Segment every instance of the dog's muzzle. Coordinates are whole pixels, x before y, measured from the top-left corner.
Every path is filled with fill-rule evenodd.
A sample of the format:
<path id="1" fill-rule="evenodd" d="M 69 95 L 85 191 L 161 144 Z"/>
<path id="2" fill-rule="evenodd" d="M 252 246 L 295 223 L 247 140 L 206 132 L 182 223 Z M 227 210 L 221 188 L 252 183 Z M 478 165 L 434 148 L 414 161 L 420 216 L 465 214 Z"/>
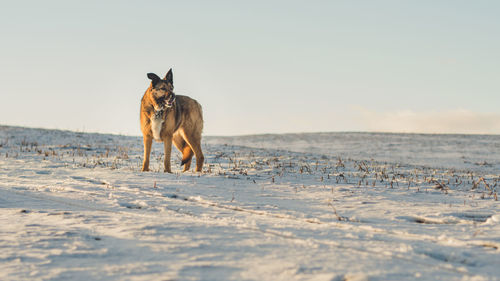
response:
<path id="1" fill-rule="evenodd" d="M 167 97 L 162 97 L 157 99 L 156 101 L 158 105 L 158 109 L 156 106 L 155 109 L 157 111 L 162 110 L 166 108 L 170 108 L 173 107 L 176 97 L 174 93 L 170 93 Z"/>
<path id="2" fill-rule="evenodd" d="M 166 107 L 169 108 L 173 106 L 175 101 L 176 97 L 174 93 L 173 93 L 171 94 L 170 94 L 166 102 Z"/>

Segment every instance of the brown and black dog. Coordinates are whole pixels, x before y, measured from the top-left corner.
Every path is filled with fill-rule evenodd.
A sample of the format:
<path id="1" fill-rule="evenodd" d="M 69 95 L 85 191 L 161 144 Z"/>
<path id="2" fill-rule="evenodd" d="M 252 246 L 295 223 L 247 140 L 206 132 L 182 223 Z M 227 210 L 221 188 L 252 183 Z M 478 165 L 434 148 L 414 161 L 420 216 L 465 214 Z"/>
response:
<path id="1" fill-rule="evenodd" d="M 147 77 L 152 81 L 149 87 L 146 91 L 141 101 L 140 115 L 141 129 L 143 134 L 144 148 L 144 157 L 142 171 L 148 171 L 151 148 L 153 139 L 158 142 L 163 142 L 165 152 L 164 167 L 164 171 L 171 173 L 171 166 L 170 161 L 171 155 L 172 141 L 183 154 L 181 166 L 185 165 L 183 171 L 189 171 L 193 154 L 196 158 L 196 171 L 201 172 L 203 167 L 204 157 L 201 147 L 201 143 L 203 124 L 203 118 L 201 105 L 195 100 L 187 96 L 177 95 L 173 92 L 173 78 L 172 69 L 170 69 L 163 80 L 154 73 L 148 73 Z"/>

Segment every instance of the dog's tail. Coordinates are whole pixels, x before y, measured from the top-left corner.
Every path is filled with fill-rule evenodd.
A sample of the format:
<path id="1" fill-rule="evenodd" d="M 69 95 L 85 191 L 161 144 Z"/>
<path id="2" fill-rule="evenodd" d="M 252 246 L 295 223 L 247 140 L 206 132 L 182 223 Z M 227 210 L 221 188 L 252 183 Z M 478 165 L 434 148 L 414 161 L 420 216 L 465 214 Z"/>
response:
<path id="1" fill-rule="evenodd" d="M 183 153 L 183 157 L 181 162 L 181 166 L 182 166 L 191 160 L 193 156 L 193 152 L 189 145 L 185 145 L 182 152 Z"/>

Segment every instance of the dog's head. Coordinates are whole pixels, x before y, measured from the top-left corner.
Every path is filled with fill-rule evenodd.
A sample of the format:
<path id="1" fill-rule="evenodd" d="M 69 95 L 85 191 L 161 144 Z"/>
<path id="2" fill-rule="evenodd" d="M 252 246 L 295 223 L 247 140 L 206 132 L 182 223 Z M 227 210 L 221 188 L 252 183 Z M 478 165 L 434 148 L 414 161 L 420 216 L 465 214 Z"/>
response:
<path id="1" fill-rule="evenodd" d="M 163 79 L 153 73 L 148 73 L 147 76 L 151 81 L 151 92 L 154 106 L 155 110 L 160 110 L 171 106 L 175 98 L 173 83 L 173 77 L 172 70 L 171 68 Z"/>

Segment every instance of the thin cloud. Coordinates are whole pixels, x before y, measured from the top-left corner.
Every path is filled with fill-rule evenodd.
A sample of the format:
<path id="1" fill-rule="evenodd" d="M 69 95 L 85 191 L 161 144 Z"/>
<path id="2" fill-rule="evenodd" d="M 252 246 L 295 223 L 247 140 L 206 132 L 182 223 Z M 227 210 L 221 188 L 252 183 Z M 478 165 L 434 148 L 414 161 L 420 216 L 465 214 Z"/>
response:
<path id="1" fill-rule="evenodd" d="M 496 113 L 484 113 L 461 109 L 452 110 L 437 112 L 418 112 L 410 110 L 402 110 L 390 112 L 377 112 L 361 107 L 354 108 L 358 115 L 360 126 L 369 131 L 391 132 L 426 133 L 489 134 L 500 134 L 500 114 Z"/>

